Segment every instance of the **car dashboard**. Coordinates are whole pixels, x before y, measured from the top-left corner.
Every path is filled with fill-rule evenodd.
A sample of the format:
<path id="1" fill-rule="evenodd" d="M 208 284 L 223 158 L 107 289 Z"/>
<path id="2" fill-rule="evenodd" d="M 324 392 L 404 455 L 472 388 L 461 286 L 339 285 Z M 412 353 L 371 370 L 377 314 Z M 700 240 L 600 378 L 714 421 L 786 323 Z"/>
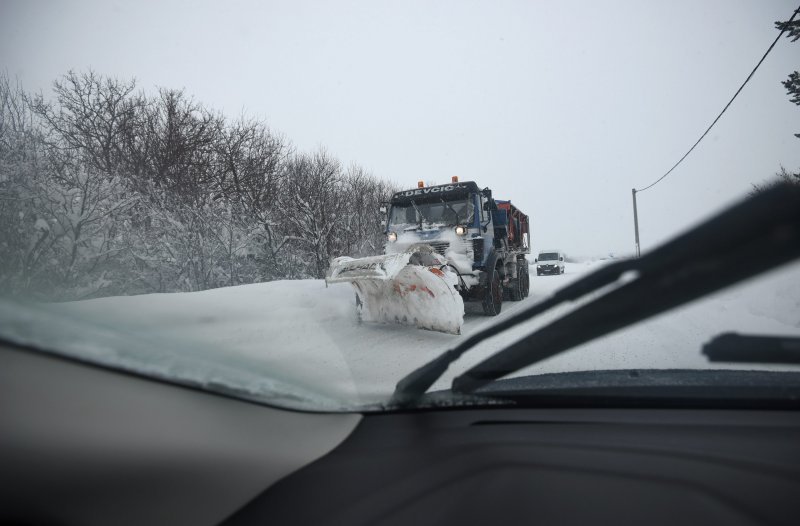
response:
<path id="1" fill-rule="evenodd" d="M 686 408 L 541 407 L 533 408 L 461 408 L 369 414 L 302 413 L 278 409 L 110 370 L 22 348 L 0 347 L 0 513 L 0 524 L 225 524 L 231 526 L 289 524 L 589 524 L 795 524 L 800 482 L 800 414 L 794 410 Z"/>

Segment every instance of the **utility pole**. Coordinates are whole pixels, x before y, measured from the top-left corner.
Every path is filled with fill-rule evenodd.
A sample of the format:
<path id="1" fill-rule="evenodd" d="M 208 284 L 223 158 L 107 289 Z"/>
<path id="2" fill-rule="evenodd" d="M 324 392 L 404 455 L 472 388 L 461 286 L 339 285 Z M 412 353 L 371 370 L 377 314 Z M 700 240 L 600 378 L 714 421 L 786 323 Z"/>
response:
<path id="1" fill-rule="evenodd" d="M 636 257 L 639 258 L 640 256 L 640 247 L 639 238 L 638 219 L 637 208 L 636 193 L 636 189 L 634 188 L 632 189 L 633 209 L 634 221 L 635 237 L 635 241 Z"/>

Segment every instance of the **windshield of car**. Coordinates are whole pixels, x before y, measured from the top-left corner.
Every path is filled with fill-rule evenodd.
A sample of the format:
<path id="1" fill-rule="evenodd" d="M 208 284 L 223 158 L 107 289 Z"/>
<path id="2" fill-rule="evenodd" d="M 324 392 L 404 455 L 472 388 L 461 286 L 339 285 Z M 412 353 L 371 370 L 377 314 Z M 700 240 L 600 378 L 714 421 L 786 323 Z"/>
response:
<path id="1" fill-rule="evenodd" d="M 768 341 L 748 337 L 800 337 L 800 262 L 786 262 L 649 318 L 627 323 L 611 308 L 576 332 L 559 320 L 580 317 L 589 303 L 636 282 L 628 307 L 674 296 L 671 285 L 696 271 L 714 269 L 707 281 L 741 268 L 740 262 L 661 252 L 657 295 L 644 287 L 657 249 L 738 203 L 762 195 L 777 183 L 800 185 L 797 6 L 784 2 L 673 2 L 579 1 L 551 3 L 375 2 L 243 1 L 231 6 L 205 0 L 121 3 L 68 0 L 47 7 L 23 0 L 8 0 L 0 10 L 0 343 L 290 409 L 317 411 L 388 411 L 399 381 L 464 342 L 608 268 L 627 269 L 592 291 L 570 298 L 475 345 L 428 386 L 435 398 L 416 399 L 407 409 L 459 404 L 492 407 L 498 401 L 451 390 L 455 378 L 538 330 L 561 338 L 602 326 L 616 329 L 508 373 L 527 390 L 576 378 L 612 387 L 626 377 L 666 382 L 653 372 L 691 371 L 693 381 L 716 381 L 712 371 L 737 371 L 730 388 L 744 387 L 748 370 L 768 374 L 800 370 L 795 363 L 711 361 L 702 350 L 719 335 L 733 331 L 755 346 Z M 743 220 L 702 246 L 719 254 L 744 243 L 752 222 Z M 793 228 L 785 225 L 762 238 L 780 240 Z M 664 392 L 687 397 L 690 391 L 669 385 Z M 753 251 L 769 260 L 773 245 Z"/>
<path id="2" fill-rule="evenodd" d="M 396 227 L 401 227 L 423 223 L 445 225 L 450 226 L 471 224 L 472 218 L 472 203 L 468 200 L 461 201 L 417 202 L 392 205 L 389 224 Z"/>

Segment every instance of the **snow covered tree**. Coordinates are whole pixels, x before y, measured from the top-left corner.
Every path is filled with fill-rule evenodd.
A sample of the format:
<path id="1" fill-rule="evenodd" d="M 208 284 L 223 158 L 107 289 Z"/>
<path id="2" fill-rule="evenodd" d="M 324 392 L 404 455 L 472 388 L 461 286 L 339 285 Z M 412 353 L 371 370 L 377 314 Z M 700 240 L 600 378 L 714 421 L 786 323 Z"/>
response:
<path id="1" fill-rule="evenodd" d="M 107 178 L 82 165 L 65 165 L 46 180 L 37 182 L 39 187 L 34 198 L 36 212 L 38 217 L 36 227 L 41 236 L 37 251 L 32 252 L 33 259 L 42 263 L 39 269 L 45 272 L 39 281 L 48 288 L 36 292 L 47 294 L 62 291 L 55 296 L 61 299 L 77 299 L 112 293 L 125 292 L 117 287 L 113 287 L 114 281 L 109 279 L 118 269 L 115 256 L 126 248 L 120 235 L 120 216 L 127 212 L 136 198 L 128 196 L 119 178 Z"/>
<path id="2" fill-rule="evenodd" d="M 217 184 L 220 194 L 228 200 L 233 211 L 232 216 L 238 223 L 240 232 L 246 232 L 250 243 L 247 249 L 248 266 L 257 265 L 250 272 L 254 281 L 262 281 L 284 277 L 286 272 L 281 260 L 281 254 L 293 237 L 286 235 L 282 217 L 275 204 L 285 187 L 285 164 L 292 151 L 284 138 L 271 132 L 268 127 L 259 121 L 240 119 L 225 129 L 219 148 L 217 178 Z"/>
<path id="3" fill-rule="evenodd" d="M 338 235 L 337 228 L 344 210 L 341 190 L 342 172 L 340 162 L 321 148 L 312 154 L 297 154 L 290 159 L 286 167 L 285 190 L 277 201 L 280 213 L 286 222 L 290 238 L 299 240 L 300 248 L 308 257 L 307 270 L 309 276 L 320 278 L 324 277 Z"/>
<path id="4" fill-rule="evenodd" d="M 18 89 L 12 89 L 6 77 L 0 79 L 0 184 L 3 193 L 0 199 L 0 255 L 0 288 L 6 293 L 42 298 L 71 299 L 118 291 L 107 290 L 110 282 L 107 277 L 119 270 L 115 263 L 115 255 L 125 247 L 119 245 L 119 215 L 124 214 L 132 202 L 119 178 L 104 172 L 92 162 L 83 147 L 71 147 L 52 125 Z"/>
<path id="5" fill-rule="evenodd" d="M 339 160 L 323 149 L 310 153 L 296 153 L 286 138 L 272 132 L 263 122 L 242 118 L 231 122 L 178 90 L 161 89 L 153 96 L 137 90 L 135 81 L 107 78 L 91 71 L 84 73 L 69 72 L 54 83 L 52 97 L 29 97 L 0 73 L 0 293 L 63 300 L 115 294 L 186 291 L 280 279 L 323 277 L 332 256 L 376 254 L 384 244 L 378 209 L 394 189 L 354 164 L 344 171 Z"/>
<path id="6" fill-rule="evenodd" d="M 381 254 L 385 243 L 384 228 L 381 224 L 382 216 L 380 212 L 381 205 L 387 203 L 397 189 L 385 182 L 377 179 L 363 168 L 355 164 L 351 164 L 344 176 L 343 185 L 343 193 L 346 204 L 343 208 L 344 214 L 342 218 L 343 242 L 335 256 L 346 255 L 358 257 Z"/>
<path id="7" fill-rule="evenodd" d="M 42 143 L 33 115 L 26 104 L 24 93 L 18 85 L 13 85 L 7 75 L 0 73 L 0 292 L 7 295 L 24 293 L 31 281 L 33 253 L 37 251 L 43 239 L 33 200 L 35 183 L 39 178 Z"/>

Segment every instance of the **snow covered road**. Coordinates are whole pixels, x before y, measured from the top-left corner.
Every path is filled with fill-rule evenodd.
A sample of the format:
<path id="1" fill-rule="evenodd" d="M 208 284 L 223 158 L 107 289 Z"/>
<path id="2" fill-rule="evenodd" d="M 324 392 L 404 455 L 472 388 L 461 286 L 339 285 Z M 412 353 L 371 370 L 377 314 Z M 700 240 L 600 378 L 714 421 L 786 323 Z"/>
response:
<path id="1" fill-rule="evenodd" d="M 241 368 L 291 384 L 304 385 L 327 396 L 369 403 L 385 399 L 399 378 L 454 345 L 463 338 L 539 300 L 599 263 L 569 264 L 565 275 L 537 277 L 532 267 L 531 296 L 520 302 L 505 302 L 499 318 L 483 317 L 479 305 L 468 305 L 462 337 L 394 325 L 359 323 L 355 315 L 352 288 L 344 283 L 326 288 L 322 280 L 283 281 L 217 289 L 202 292 L 116 297 L 61 304 L 56 307 L 71 314 L 91 319 L 94 323 L 148 336 L 148 340 L 172 342 L 171 352 L 186 353 L 225 368 Z M 719 332 L 735 330 L 745 333 L 770 333 L 800 335 L 800 264 L 771 274 L 757 283 L 741 286 L 582 346 L 519 372 L 525 374 L 615 368 L 636 368 L 709 367 L 699 351 L 703 343 Z M 483 343 L 463 357 L 433 388 L 447 388 L 454 375 L 573 307 L 565 304 L 535 320 Z"/>

